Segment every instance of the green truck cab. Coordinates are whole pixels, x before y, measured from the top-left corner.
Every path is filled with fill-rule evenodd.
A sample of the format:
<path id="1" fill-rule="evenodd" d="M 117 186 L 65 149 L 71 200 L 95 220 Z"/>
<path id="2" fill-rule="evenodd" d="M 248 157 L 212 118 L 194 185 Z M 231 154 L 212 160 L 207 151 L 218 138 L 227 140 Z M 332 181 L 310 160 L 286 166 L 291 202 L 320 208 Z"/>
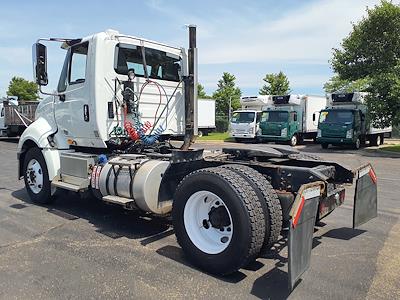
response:
<path id="1" fill-rule="evenodd" d="M 297 134 L 300 128 L 300 123 L 299 121 L 302 117 L 302 111 L 294 110 L 293 107 L 282 107 L 278 110 L 273 110 L 273 109 L 262 112 L 260 122 L 261 138 L 266 141 L 289 142 L 293 146 L 297 144 L 298 142 Z"/>
<path id="2" fill-rule="evenodd" d="M 385 136 L 391 136 L 391 127 L 383 128 L 374 128 L 371 123 L 365 102 L 366 93 L 357 92 L 353 93 L 348 93 L 332 94 L 327 96 L 327 107 L 321 111 L 318 124 L 317 142 L 321 144 L 322 148 L 326 149 L 331 145 L 347 145 L 351 146 L 355 149 L 358 149 L 367 142 L 371 145 L 377 146 L 383 143 Z"/>
<path id="3" fill-rule="evenodd" d="M 287 95 L 283 96 L 273 96 L 273 105 L 267 107 L 261 114 L 259 138 L 262 141 L 279 142 L 288 143 L 292 146 L 295 146 L 305 138 L 315 139 L 317 135 L 317 128 L 319 111 L 325 107 L 325 98 L 320 96 L 292 95 Z"/>

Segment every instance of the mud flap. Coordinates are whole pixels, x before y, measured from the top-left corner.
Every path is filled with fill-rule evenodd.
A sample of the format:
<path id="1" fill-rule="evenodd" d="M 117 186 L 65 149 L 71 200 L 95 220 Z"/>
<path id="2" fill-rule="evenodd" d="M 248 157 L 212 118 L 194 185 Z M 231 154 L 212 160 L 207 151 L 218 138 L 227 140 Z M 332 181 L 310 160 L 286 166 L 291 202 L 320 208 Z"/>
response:
<path id="1" fill-rule="evenodd" d="M 356 174 L 357 178 L 355 190 L 354 200 L 353 217 L 353 229 L 363 224 L 376 217 L 377 217 L 377 178 L 372 166 L 368 164 L 356 170 Z"/>
<path id="2" fill-rule="evenodd" d="M 321 192 L 324 185 L 322 182 L 313 182 L 315 183 L 306 184 L 301 186 L 294 203 L 290 212 L 290 225 L 288 243 L 288 267 L 289 289 L 293 290 L 297 282 L 305 271 L 309 268 L 312 246 L 314 228 Z"/>

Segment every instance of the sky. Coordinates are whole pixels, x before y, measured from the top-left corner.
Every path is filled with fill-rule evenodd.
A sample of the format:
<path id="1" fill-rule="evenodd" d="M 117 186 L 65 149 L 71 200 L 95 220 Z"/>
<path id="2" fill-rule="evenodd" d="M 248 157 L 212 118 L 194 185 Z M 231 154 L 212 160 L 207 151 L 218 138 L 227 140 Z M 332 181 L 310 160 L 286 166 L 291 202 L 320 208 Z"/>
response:
<path id="1" fill-rule="evenodd" d="M 352 24 L 360 20 L 366 13 L 366 7 L 373 7 L 380 0 L 286 0 L 274 1 L 270 0 L 246 1 L 211 0 L 193 1 L 186 0 L 114 1 L 71 0 L 67 1 L 35 1 L 22 0 L 18 1 L 2 1 L 0 12 L 0 97 L 5 96 L 11 76 L 19 76 L 32 80 L 31 45 L 40 37 L 78 38 L 109 29 L 114 29 L 122 33 L 141 37 L 176 46 L 187 48 L 188 40 L 186 24 L 197 24 L 197 44 L 199 56 L 199 82 L 204 85 L 207 93 L 211 94 L 217 87 L 217 83 L 224 71 L 234 74 L 243 95 L 256 95 L 263 83 L 262 78 L 268 73 L 275 73 L 282 71 L 288 76 L 293 94 L 323 94 L 323 84 L 333 75 L 329 62 L 332 55 L 332 48 L 338 48 L 343 38 L 347 36 L 352 28 Z M 48 57 L 49 89 L 56 87 L 65 52 L 57 45 L 48 47 Z"/>

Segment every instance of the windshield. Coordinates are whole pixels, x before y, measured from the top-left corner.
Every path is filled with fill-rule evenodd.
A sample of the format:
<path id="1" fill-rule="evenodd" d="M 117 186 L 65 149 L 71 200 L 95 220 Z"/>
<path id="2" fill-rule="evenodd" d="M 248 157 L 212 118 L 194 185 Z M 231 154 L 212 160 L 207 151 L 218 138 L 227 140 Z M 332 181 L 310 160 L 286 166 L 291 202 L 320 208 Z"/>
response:
<path id="1" fill-rule="evenodd" d="M 287 122 L 288 120 L 289 113 L 286 111 L 266 111 L 262 113 L 261 122 Z"/>
<path id="2" fill-rule="evenodd" d="M 349 123 L 353 122 L 353 111 L 349 110 L 331 110 L 327 111 L 321 111 L 319 121 L 321 123 Z"/>
<path id="3" fill-rule="evenodd" d="M 231 122 L 234 123 L 250 123 L 254 122 L 255 118 L 255 112 L 234 112 L 232 116 Z"/>
<path id="4" fill-rule="evenodd" d="M 145 48 L 145 56 L 148 76 L 153 79 L 159 79 L 178 82 L 180 81 L 179 73 L 181 60 L 180 57 L 173 54 L 150 48 Z M 123 44 L 119 44 L 116 46 L 115 61 L 115 71 L 119 74 L 127 75 L 129 69 L 134 69 L 136 76 L 144 78 L 145 74 L 141 47 L 133 45 Z"/>

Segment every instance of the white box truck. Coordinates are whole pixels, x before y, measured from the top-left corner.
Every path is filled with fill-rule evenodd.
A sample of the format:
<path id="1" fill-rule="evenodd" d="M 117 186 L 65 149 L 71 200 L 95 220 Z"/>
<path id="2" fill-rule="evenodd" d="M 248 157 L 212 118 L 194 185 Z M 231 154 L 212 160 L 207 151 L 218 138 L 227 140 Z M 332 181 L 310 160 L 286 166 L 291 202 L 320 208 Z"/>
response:
<path id="1" fill-rule="evenodd" d="M 197 119 L 198 123 L 198 136 L 208 135 L 210 132 L 214 131 L 216 127 L 215 122 L 215 100 L 213 99 L 205 99 L 199 98 L 198 101 L 198 115 Z"/>
<path id="2" fill-rule="evenodd" d="M 273 96 L 272 101 L 273 105 L 268 106 L 262 113 L 260 123 L 260 134 L 259 138 L 263 141 L 280 142 L 288 142 L 291 146 L 295 146 L 304 139 L 316 139 L 319 113 L 325 106 L 325 96 L 305 95 L 285 95 L 283 96 Z"/>
<path id="3" fill-rule="evenodd" d="M 236 141 L 251 140 L 256 139 L 259 131 L 259 122 L 262 110 L 267 108 L 271 103 L 271 97 L 267 95 L 259 95 L 257 96 L 247 96 L 241 97 L 240 101 L 242 106 L 242 108 L 233 112 L 230 120 L 229 129 L 230 137 L 233 137 Z"/>

